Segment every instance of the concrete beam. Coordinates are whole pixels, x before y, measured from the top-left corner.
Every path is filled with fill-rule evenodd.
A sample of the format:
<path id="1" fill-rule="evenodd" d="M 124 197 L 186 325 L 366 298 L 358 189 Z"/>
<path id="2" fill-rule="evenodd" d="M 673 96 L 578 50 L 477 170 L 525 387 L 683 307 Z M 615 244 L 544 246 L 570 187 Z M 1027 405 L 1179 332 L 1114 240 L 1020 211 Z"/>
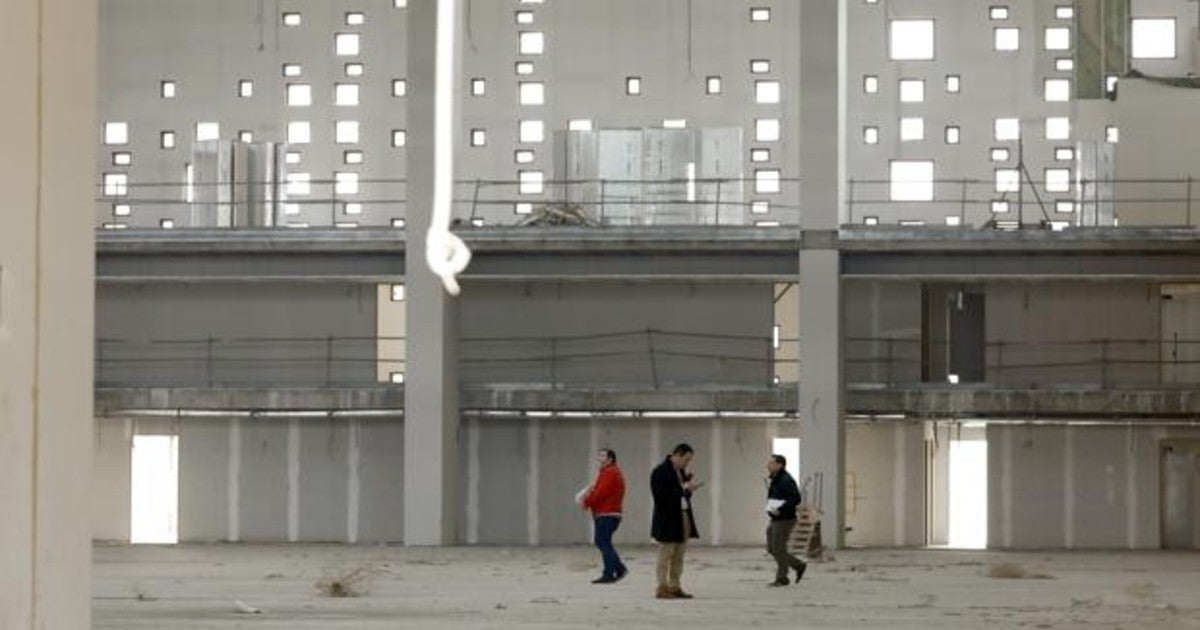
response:
<path id="1" fill-rule="evenodd" d="M 845 395 L 845 413 L 851 415 L 886 417 L 957 419 L 996 419 L 1200 418 L 1200 389 L 1152 386 L 1112 389 L 1083 386 L 1043 387 L 1036 389 L 1003 388 L 980 385 L 900 385 L 889 387 L 850 384 Z M 599 412 L 638 411 L 752 412 L 792 414 L 798 413 L 797 388 L 698 388 L 675 390 L 655 390 L 604 388 L 551 389 L 538 383 L 463 387 L 458 396 L 462 410 Z M 404 386 L 383 385 L 348 388 L 96 388 L 94 405 L 98 416 L 119 416 L 131 410 L 260 411 L 374 411 L 404 413 Z"/>
<path id="2" fill-rule="evenodd" d="M 727 227 L 674 228 L 483 228 L 460 231 L 476 255 L 464 277 L 474 281 L 571 280 L 609 281 L 622 279 L 698 281 L 740 279 L 763 282 L 795 282 L 799 273 L 799 251 L 838 251 L 841 256 L 843 277 L 904 279 L 975 280 L 987 278 L 1060 278 L 1189 280 L 1200 277 L 1200 242 L 1194 230 L 1133 228 L 1003 232 L 929 228 L 911 229 L 856 228 L 795 230 Z M 100 232 L 97 261 L 99 282 L 211 281 L 228 282 L 397 282 L 405 276 L 403 229 L 365 228 L 354 230 L 156 230 Z"/>
<path id="3" fill-rule="evenodd" d="M 1200 419 L 1200 391 L 1193 387 L 1155 387 L 1109 389 L 1083 386 L 1062 386 L 1054 388 L 1018 389 L 999 386 L 919 386 L 915 385 L 884 388 L 852 388 L 847 394 L 847 413 L 861 415 L 902 415 L 921 418 L 967 419 L 971 418 L 1020 419 L 1092 418 L 1119 419 L 1145 418 Z"/>

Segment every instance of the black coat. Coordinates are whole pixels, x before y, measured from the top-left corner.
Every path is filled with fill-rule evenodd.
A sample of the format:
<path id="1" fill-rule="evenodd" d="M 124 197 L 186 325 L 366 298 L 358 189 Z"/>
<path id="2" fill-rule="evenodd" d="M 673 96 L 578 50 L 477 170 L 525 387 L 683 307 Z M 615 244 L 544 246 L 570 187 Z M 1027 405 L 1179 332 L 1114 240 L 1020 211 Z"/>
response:
<path id="1" fill-rule="evenodd" d="M 669 457 L 653 470 L 651 476 L 651 489 L 653 500 L 653 517 L 651 531 L 652 538 L 661 543 L 678 543 L 686 541 L 683 527 L 684 499 L 690 517 L 691 527 L 686 538 L 700 538 L 695 522 L 695 517 L 691 507 L 691 492 L 683 489 L 680 476 Z"/>
<path id="2" fill-rule="evenodd" d="M 796 508 L 801 502 L 801 494 L 793 477 L 786 470 L 782 469 L 770 479 L 770 484 L 768 490 L 768 499 L 784 500 L 784 504 L 778 508 L 778 514 L 770 516 L 772 520 L 793 520 L 797 518 Z"/>

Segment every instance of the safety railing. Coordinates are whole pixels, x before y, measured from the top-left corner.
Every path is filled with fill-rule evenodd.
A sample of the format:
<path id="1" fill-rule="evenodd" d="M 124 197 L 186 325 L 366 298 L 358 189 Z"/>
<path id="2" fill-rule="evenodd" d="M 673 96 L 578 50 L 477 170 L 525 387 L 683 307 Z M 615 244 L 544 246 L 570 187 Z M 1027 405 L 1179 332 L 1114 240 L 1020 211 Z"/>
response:
<path id="1" fill-rule="evenodd" d="M 524 175 L 518 180 L 477 179 L 456 181 L 454 189 L 454 225 L 461 229 L 489 226 L 567 226 L 600 228 L 623 226 L 795 226 L 799 223 L 798 180 L 773 176 L 769 178 L 590 179 L 550 180 Z M 123 179 L 110 182 L 108 173 L 98 189 L 97 204 L 98 227 L 103 229 L 142 228 L 313 228 L 377 226 L 404 227 L 407 208 L 407 181 L 403 179 L 287 179 L 281 182 L 166 183 L 131 183 Z"/>
<path id="2" fill-rule="evenodd" d="M 853 178 L 846 182 L 845 226 L 938 227 L 986 229 L 1101 227 L 1195 227 L 1200 225 L 1200 180 L 1189 178 L 1159 179 L 1031 180 L 1017 179 L 943 179 L 919 182 Z M 727 226 L 794 227 L 800 225 L 799 179 L 785 177 L 644 179 L 590 179 L 550 180 L 524 175 L 517 180 L 463 179 L 456 182 L 453 202 L 455 229 L 491 226 L 514 227 L 582 227 Z M 133 183 L 122 180 L 101 182 L 97 195 L 97 228 L 313 228 L 383 226 L 404 227 L 408 205 L 406 179 L 353 179 L 335 178 L 212 184 L 171 182 Z"/>
<path id="3" fill-rule="evenodd" d="M 763 336 L 685 332 L 649 328 L 587 335 L 468 337 L 457 340 L 458 378 L 463 384 L 515 384 L 553 388 L 612 386 L 661 389 L 701 386 L 775 387 L 800 381 L 799 339 Z M 1113 387 L 1117 385 L 1200 385 L 1200 339 L 1117 338 L 1046 341 L 989 341 L 966 348 L 945 342 L 893 337 L 847 337 L 844 341 L 844 382 L 901 385 L 921 383 L 964 384 L 975 382 L 1026 388 L 1079 384 Z M 99 386 L 272 387 L 336 387 L 402 382 L 406 364 L 403 337 L 208 337 L 178 339 L 99 339 L 96 344 L 95 373 Z"/>
<path id="4" fill-rule="evenodd" d="M 1200 224 L 1200 181 L 1192 178 L 1156 179 L 1093 179 L 1027 180 L 1015 175 L 1010 178 L 984 179 L 944 179 L 920 181 L 899 181 L 871 179 L 851 179 L 847 181 L 846 224 L 853 226 L 952 227 L 972 229 L 1013 229 L 1033 227 L 1056 230 L 1074 227 L 1194 227 Z"/>
<path id="5" fill-rule="evenodd" d="M 131 339 L 99 338 L 95 345 L 95 381 L 100 386 L 184 386 L 207 387 L 314 386 L 328 387 L 358 385 L 390 380 L 393 373 L 404 373 L 403 337 L 304 336 L 284 337 L 255 336 L 229 337 L 215 336 L 161 339 Z"/>
<path id="6" fill-rule="evenodd" d="M 1139 338 L 1108 338 L 1076 340 L 1021 341 L 993 340 L 973 345 L 908 338 L 880 337 L 850 337 L 845 340 L 845 377 L 847 382 L 897 384 L 928 383 L 959 384 L 975 382 L 1033 388 L 1054 385 L 1085 384 L 1105 387 L 1127 385 L 1194 385 L 1200 382 L 1200 340 L 1174 337 L 1161 339 Z"/>
<path id="7" fill-rule="evenodd" d="M 468 337 L 457 340 L 459 382 L 468 384 L 518 383 L 559 388 L 584 385 L 621 386 L 657 389 L 701 385 L 772 387 L 778 362 L 772 338 L 767 337 L 644 329 L 640 330 L 569 336 Z M 180 339 L 98 339 L 95 358 L 96 382 L 101 386 L 169 386 L 226 387 L 307 386 L 335 387 L 402 382 L 406 364 L 403 337 L 209 337 Z"/>

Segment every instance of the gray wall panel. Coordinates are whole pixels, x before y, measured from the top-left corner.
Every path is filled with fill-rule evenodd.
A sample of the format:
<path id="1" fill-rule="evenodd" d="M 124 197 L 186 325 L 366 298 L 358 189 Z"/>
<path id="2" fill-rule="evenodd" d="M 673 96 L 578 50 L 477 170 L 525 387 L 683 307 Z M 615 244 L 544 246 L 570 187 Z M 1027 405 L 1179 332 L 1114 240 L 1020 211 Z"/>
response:
<path id="1" fill-rule="evenodd" d="M 286 540 L 287 534 L 288 471 L 287 466 L 287 424 L 279 421 L 257 421 L 251 420 L 242 422 L 242 455 L 240 485 L 240 540 L 258 542 Z"/>
<path id="2" fill-rule="evenodd" d="M 770 338 L 773 321 L 771 285 L 767 284 L 605 284 L 565 285 L 546 283 L 476 284 L 464 291 L 459 321 L 461 377 L 464 382 L 498 381 L 502 382 L 547 381 L 551 378 L 551 356 L 557 357 L 553 369 L 558 382 L 598 384 L 613 383 L 653 384 L 653 373 L 656 368 L 660 384 L 707 382 L 764 384 L 770 381 Z M 482 341 L 499 337 L 567 337 L 599 333 L 632 333 L 624 336 L 585 340 L 561 340 L 553 349 L 548 341 Z M 643 332 L 648 329 L 704 335 L 752 336 L 756 339 L 726 339 L 656 334 L 651 342 Z M 723 356 L 726 360 L 703 356 L 672 356 L 671 352 Z M 650 363 L 650 343 L 656 350 L 655 364 Z"/>
<path id="3" fill-rule="evenodd" d="M 191 419 L 180 427 L 179 480 L 179 537 L 182 542 L 201 542 L 226 540 L 228 532 L 227 521 L 228 512 L 230 421 L 226 419 Z"/>
<path id="4" fill-rule="evenodd" d="M 131 421 L 118 418 L 100 418 L 95 421 L 94 432 L 93 470 L 91 499 L 92 505 L 92 535 L 95 540 L 128 542 L 130 533 L 130 512 L 131 434 Z"/>
<path id="5" fill-rule="evenodd" d="M 1070 431 L 1072 461 L 1074 516 L 1071 526 L 1073 533 L 1073 546 L 1077 548 L 1121 548 L 1127 546 L 1126 462 L 1125 453 L 1127 449 L 1124 430 L 1104 428 L 1081 428 Z"/>
<path id="6" fill-rule="evenodd" d="M 359 420 L 360 484 L 360 511 L 358 537 L 360 542 L 398 542 L 403 540 L 403 496 L 404 490 L 403 457 L 404 432 L 402 422 L 396 419 Z"/>
<path id="7" fill-rule="evenodd" d="M 492 544 L 525 544 L 529 542 L 527 516 L 530 448 L 526 423 L 520 420 L 490 419 L 480 425 L 479 474 L 479 525 L 480 541 Z"/>
<path id="8" fill-rule="evenodd" d="M 312 541 L 345 541 L 347 532 L 347 488 L 348 476 L 347 467 L 349 431 L 346 420 L 299 420 L 300 447 L 298 532 L 301 540 Z"/>
<path id="9" fill-rule="evenodd" d="M 539 454 L 538 502 L 539 542 L 544 545 L 578 544 L 587 542 L 589 516 L 574 503 L 574 495 L 587 481 L 588 464 L 595 457 L 589 446 L 589 422 L 584 419 L 552 419 L 540 423 L 541 431 Z"/>
<path id="10" fill-rule="evenodd" d="M 326 383 L 327 336 L 360 339 L 334 342 L 332 376 L 333 383 L 375 383 L 375 359 L 376 288 L 369 285 L 280 284 L 203 284 L 103 285 L 97 292 L 97 337 L 103 340 L 98 355 L 102 369 L 96 373 L 100 384 L 169 385 L 207 385 L 210 379 L 207 338 L 213 336 L 211 381 L 216 385 L 242 386 L 261 385 L 314 385 Z M 292 338 L 288 341 L 266 341 L 280 338 Z"/>

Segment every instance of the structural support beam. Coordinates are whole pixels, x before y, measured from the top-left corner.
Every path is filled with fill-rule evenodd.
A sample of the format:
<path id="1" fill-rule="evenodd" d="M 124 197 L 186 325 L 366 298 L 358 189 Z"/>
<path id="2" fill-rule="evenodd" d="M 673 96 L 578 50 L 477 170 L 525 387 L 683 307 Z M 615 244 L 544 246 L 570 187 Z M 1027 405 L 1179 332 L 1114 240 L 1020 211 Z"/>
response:
<path id="1" fill-rule="evenodd" d="M 453 59 L 438 59 L 436 42 L 439 4 L 451 4 L 458 19 L 453 31 L 461 33 L 461 0 L 409 0 L 407 27 L 409 99 L 408 110 L 407 179 L 406 316 L 406 332 L 404 476 L 404 541 L 408 546 L 437 546 L 457 543 L 458 483 L 458 410 L 455 342 L 456 326 L 455 300 L 445 293 L 441 281 L 426 264 L 426 235 L 430 225 L 434 194 L 435 116 L 450 116 L 455 134 L 461 126 L 458 103 L 460 82 L 455 80 L 453 105 L 439 110 L 435 105 L 435 77 L 438 62 L 454 64 L 453 76 L 460 77 L 460 48 L 455 46 Z"/>
<path id="2" fill-rule="evenodd" d="M 814 477 L 809 498 L 818 498 L 824 511 L 822 534 L 826 546 L 841 547 L 843 536 L 844 443 L 842 377 L 840 256 L 834 237 L 841 221 L 845 161 L 845 84 L 846 0 L 801 0 L 800 9 L 799 161 L 801 179 L 801 237 L 799 297 L 800 365 L 798 411 L 801 421 L 801 475 Z"/>
<path id="3" fill-rule="evenodd" d="M 8 90 L 0 106 L 0 189 L 4 189 L 4 224 L 0 231 L 0 559 L 0 628 L 19 630 L 50 628 L 86 628 L 90 626 L 90 509 L 88 480 L 91 476 L 94 247 L 91 221 L 84 209 L 92 207 L 94 174 L 93 153 L 79 149 L 96 137 L 95 95 L 96 0 L 5 0 L 0 6 L 0 81 Z"/>

